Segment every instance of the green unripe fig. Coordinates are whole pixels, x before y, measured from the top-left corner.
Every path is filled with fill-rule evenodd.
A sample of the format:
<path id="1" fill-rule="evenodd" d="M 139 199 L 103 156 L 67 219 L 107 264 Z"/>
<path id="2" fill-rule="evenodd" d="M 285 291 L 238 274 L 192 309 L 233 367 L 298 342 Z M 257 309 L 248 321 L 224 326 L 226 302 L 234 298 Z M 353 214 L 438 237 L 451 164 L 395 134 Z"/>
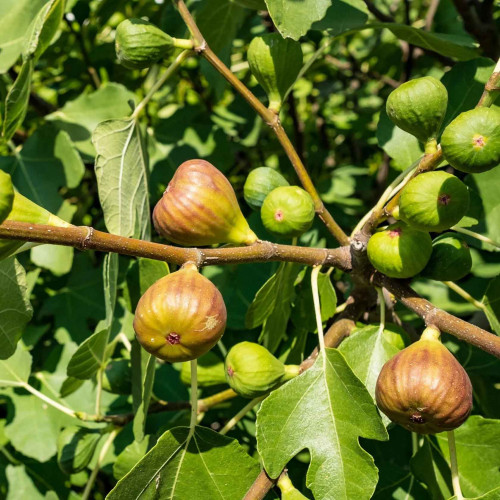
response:
<path id="1" fill-rule="evenodd" d="M 432 251 L 432 242 L 429 234 L 415 229 L 402 222 L 398 222 L 389 226 L 385 229 L 374 234 L 368 242 L 367 249 L 367 255 L 372 265 L 380 272 L 390 277 L 397 278 L 409 278 L 415 276 L 423 270 L 430 258 Z"/>
<path id="2" fill-rule="evenodd" d="M 467 244 L 464 240 L 454 233 L 445 233 L 434 239 L 431 257 L 427 265 L 421 273 L 421 276 L 427 278 L 439 281 L 455 281 L 461 279 L 470 272 L 472 265 L 472 260 L 469 248 Z"/>
<path id="3" fill-rule="evenodd" d="M 225 362 L 225 370 L 227 382 L 233 390 L 241 396 L 252 399 L 265 394 L 284 382 L 298 375 L 299 366 L 291 365 L 286 366 L 269 352 L 266 348 L 258 344 L 250 342 L 241 342 L 232 347 L 227 356 Z"/>
<path id="4" fill-rule="evenodd" d="M 402 191 L 399 203 L 399 218 L 418 230 L 438 232 L 448 229 L 460 221 L 465 214 L 469 205 L 469 194 L 467 186 L 454 175 L 441 171 L 433 171 L 420 174 L 409 181 Z"/>
<path id="5" fill-rule="evenodd" d="M 273 190 L 278 187 L 289 186 L 289 184 L 285 178 L 276 170 L 268 167 L 259 167 L 250 172 L 244 184 L 244 197 L 247 203 L 252 209 L 256 210 L 260 209 L 267 195 Z"/>
<path id="6" fill-rule="evenodd" d="M 307 497 L 302 494 L 297 488 L 295 488 L 287 473 L 280 474 L 277 484 L 281 492 L 281 500 L 307 500 Z"/>
<path id="7" fill-rule="evenodd" d="M 197 379 L 199 387 L 208 387 L 216 385 L 226 384 L 226 380 L 224 362 L 215 354 L 211 350 L 197 359 Z M 186 362 L 181 364 L 180 379 L 184 384 L 189 386 L 191 383 L 191 370 L 190 363 Z"/>
<path id="8" fill-rule="evenodd" d="M 170 36 L 154 25 L 142 19 L 127 19 L 119 24 L 116 30 L 115 45 L 118 61 L 124 66 L 131 69 L 140 69 L 147 68 L 161 59 L 170 55 L 174 49 L 174 41 Z"/>
<path id="9" fill-rule="evenodd" d="M 7 218 L 12 209 L 14 198 L 14 190 L 11 179 L 10 175 L 0 170 L 0 223 Z"/>
<path id="10" fill-rule="evenodd" d="M 112 359 L 107 365 L 103 372 L 102 387 L 106 392 L 117 394 L 127 395 L 131 393 L 132 389 L 132 376 L 130 359 Z"/>
<path id="11" fill-rule="evenodd" d="M 435 147 L 438 134 L 447 109 L 448 95 L 446 87 L 438 80 L 431 76 L 414 79 L 402 84 L 389 95 L 386 105 L 387 114 L 396 126 L 413 135 L 424 144 L 431 144 Z"/>
<path id="12" fill-rule="evenodd" d="M 270 33 L 254 38 L 248 47 L 247 58 L 251 71 L 268 96 L 270 109 L 278 113 L 288 93 L 298 76 L 303 64 L 303 57 L 300 43 L 289 38 L 285 39 L 278 33 Z"/>
<path id="13" fill-rule="evenodd" d="M 472 386 L 466 371 L 442 343 L 432 333 L 432 329 L 427 328 L 422 335 L 421 339 L 398 353 L 383 366 L 377 381 L 375 393 L 378 407 L 393 421 L 411 431 L 423 434 L 433 434 L 454 429 L 462 425 L 469 415 L 472 407 Z"/>
<path id="14" fill-rule="evenodd" d="M 441 138 L 441 145 L 444 156 L 451 166 L 463 172 L 472 173 L 480 173 L 492 169 L 500 163 L 500 110 L 493 108 L 480 107 L 460 114 L 446 127 Z"/>
<path id="15" fill-rule="evenodd" d="M 168 240 L 184 246 L 201 246 L 224 243 L 230 243 L 238 245 L 250 245 L 257 241 L 257 236 L 250 228 L 240 209 L 235 193 L 229 181 L 215 166 L 204 160 L 196 159 L 184 162 L 179 166 L 161 198 L 154 209 L 153 216 L 154 227 L 159 234 Z"/>
<path id="16" fill-rule="evenodd" d="M 148 288 L 137 304 L 133 325 L 137 339 L 144 349 L 158 358 L 171 363 L 196 359 L 210 350 L 223 335 L 226 324 L 227 314 L 225 305 L 221 294 L 211 281 L 199 273 L 195 265 L 188 262 L 179 270 L 160 279 Z"/>
<path id="17" fill-rule="evenodd" d="M 271 233 L 284 237 L 290 237 L 299 236 L 310 228 L 313 222 L 315 214 L 314 202 L 309 194 L 301 188 L 296 186 L 284 186 L 277 188 L 270 192 L 264 200 L 261 209 L 261 217 L 264 227 Z"/>

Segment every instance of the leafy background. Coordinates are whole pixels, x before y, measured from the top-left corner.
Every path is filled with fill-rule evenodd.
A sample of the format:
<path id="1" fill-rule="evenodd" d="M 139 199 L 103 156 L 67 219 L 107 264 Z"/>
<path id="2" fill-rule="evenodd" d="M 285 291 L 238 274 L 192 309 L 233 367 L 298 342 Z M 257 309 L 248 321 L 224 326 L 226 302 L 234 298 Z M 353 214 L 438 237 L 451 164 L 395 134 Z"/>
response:
<path id="1" fill-rule="evenodd" d="M 0 262 L 0 496 L 8 499 L 103 498 L 124 477 L 109 498 L 136 498 L 142 488 L 155 488 L 176 498 L 241 498 L 259 472 L 259 458 L 274 477 L 286 466 L 296 487 L 307 497 L 401 499 L 449 498 L 452 494 L 446 436 L 422 437 L 415 455 L 410 434 L 380 418 L 373 404 L 373 388 L 379 369 L 423 324 L 405 308 L 395 308 L 406 329 L 390 324 L 380 331 L 377 310 L 367 311 L 351 337 L 328 355 L 328 366 L 314 368 L 271 394 L 258 411 L 249 412 L 227 438 L 216 432 L 247 402 L 237 397 L 207 412 L 192 438 L 187 435 L 188 411 L 147 413 L 150 401 L 188 401 L 188 392 L 180 376 L 181 367 L 156 363 L 136 345 L 132 327 L 133 310 L 143 290 L 169 270 L 165 264 L 45 245 L 36 247 Z M 114 51 L 114 29 L 124 18 L 145 16 L 174 37 L 187 37 L 186 27 L 169 2 L 102 0 L 3 0 L 0 5 L 0 89 L 3 138 L 0 144 L 0 168 L 10 173 L 19 192 L 71 223 L 156 241 L 150 227 L 150 213 L 180 162 L 197 157 L 210 161 L 228 176 L 241 200 L 241 207 L 258 236 L 272 240 L 240 195 L 249 169 L 263 165 L 279 169 L 292 184 L 297 180 L 278 143 L 251 109 L 206 62 L 192 56 L 159 91 L 139 120 L 129 116 L 163 71 L 161 63 L 146 71 L 131 71 L 117 64 Z M 423 153 L 415 139 L 392 125 L 383 110 L 386 97 L 397 84 L 412 77 L 430 75 L 442 79 L 450 94 L 446 124 L 461 111 L 474 107 L 494 66 L 492 55 L 463 26 L 454 1 L 441 0 L 430 27 L 424 25 L 430 2 L 364 2 L 360 0 L 301 0 L 291 9 L 279 0 L 201 0 L 188 3 L 210 46 L 260 98 L 266 100 L 246 64 L 246 48 L 253 37 L 274 29 L 301 42 L 305 66 L 288 99 L 281 117 L 328 207 L 344 229 L 352 229 L 393 178 Z M 259 340 L 284 361 L 298 364 L 316 345 L 309 272 L 295 264 L 268 264 L 212 267 L 203 271 L 222 291 L 228 308 L 228 329 L 210 364 L 220 367 L 225 351 L 240 340 Z M 469 498 L 498 498 L 500 485 L 500 362 L 470 346 L 445 337 L 446 344 L 466 368 L 474 384 L 474 414 L 456 435 L 463 492 Z M 414 288 L 438 307 L 500 334 L 498 291 L 500 263 L 492 247 L 472 239 L 473 272 L 458 284 L 485 304 L 485 311 L 473 307 L 441 283 L 417 279 Z M 461 225 L 500 241 L 500 172 L 498 168 L 486 173 L 462 176 L 473 193 L 473 204 Z M 319 277 L 323 320 L 328 324 L 352 287 L 349 278 L 336 271 Z M 109 424 L 77 419 L 75 413 L 94 416 L 99 371 L 109 382 L 101 396 L 102 413 L 131 415 L 127 424 L 114 430 Z M 300 240 L 300 244 L 324 247 L 334 243 L 318 221 Z M 118 197 L 114 175 L 123 156 L 128 169 Z M 221 384 L 201 387 L 202 399 L 226 388 Z M 324 473 L 342 478 L 332 490 Z M 44 395 L 70 411 L 65 413 L 45 402 Z M 318 457 L 330 465 L 332 471 L 318 471 Z M 342 379 L 357 398 L 339 389 Z M 100 470 L 96 483 L 89 481 L 93 471 Z M 307 396 L 296 409 L 296 400 L 306 392 Z M 132 193 L 132 181 L 139 181 L 139 189 Z M 296 420 L 284 422 L 300 410 Z"/>

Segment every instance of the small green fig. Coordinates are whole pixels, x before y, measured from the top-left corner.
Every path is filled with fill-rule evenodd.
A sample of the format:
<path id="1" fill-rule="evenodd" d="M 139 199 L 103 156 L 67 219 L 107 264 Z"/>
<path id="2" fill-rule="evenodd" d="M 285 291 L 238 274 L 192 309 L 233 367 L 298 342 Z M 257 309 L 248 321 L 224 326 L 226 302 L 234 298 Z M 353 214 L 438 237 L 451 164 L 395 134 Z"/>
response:
<path id="1" fill-rule="evenodd" d="M 429 234 L 415 229 L 402 222 L 398 222 L 389 226 L 385 229 L 376 233 L 369 239 L 367 247 L 367 256 L 373 266 L 382 273 L 390 277 L 397 278 L 409 278 L 414 276 L 423 270 L 429 260 L 432 250 L 432 241 Z"/>
<path id="2" fill-rule="evenodd" d="M 267 195 L 273 190 L 278 187 L 289 186 L 289 184 L 285 178 L 276 170 L 268 167 L 259 167 L 250 172 L 244 184 L 244 197 L 247 203 L 252 209 L 256 210 L 260 209 Z"/>
<path id="3" fill-rule="evenodd" d="M 251 72 L 265 91 L 269 99 L 269 109 L 278 112 L 290 89 L 296 80 L 302 67 L 303 57 L 300 43 L 289 38 L 284 39 L 279 33 L 271 33 L 253 38 L 248 48 L 247 57 Z"/>
<path id="4" fill-rule="evenodd" d="M 233 390 L 241 396 L 248 398 L 255 398 L 265 394 L 295 376 L 299 374 L 299 367 L 295 365 L 285 365 L 275 357 L 264 347 L 258 344 L 250 342 L 241 342 L 232 347 L 227 356 L 225 362 L 225 369 L 227 382 Z"/>
<path id="5" fill-rule="evenodd" d="M 451 166 L 463 172 L 472 173 L 484 172 L 493 168 L 500 163 L 500 110 L 493 108 L 480 107 L 460 114 L 446 127 L 441 138 L 441 145 L 444 156 Z"/>
<path id="6" fill-rule="evenodd" d="M 131 393 L 132 389 L 132 381 L 131 362 L 127 359 L 112 359 L 106 366 L 103 372 L 102 387 L 106 392 L 116 394 L 127 395 Z"/>
<path id="7" fill-rule="evenodd" d="M 175 243 L 185 246 L 201 246 L 224 243 L 230 243 L 238 245 L 250 245 L 258 239 L 255 233 L 251 230 L 240 209 L 234 190 L 225 176 L 216 168 L 207 161 L 197 159 L 184 162 L 179 166 L 161 198 L 155 207 L 153 214 L 153 221 L 157 232 L 165 238 Z"/>
<path id="8" fill-rule="evenodd" d="M 273 234 L 284 237 L 290 237 L 299 236 L 310 228 L 313 222 L 315 214 L 314 202 L 309 194 L 301 188 L 296 186 L 283 186 L 275 189 L 270 192 L 264 200 L 261 209 L 261 217 L 264 227 Z"/>
<path id="9" fill-rule="evenodd" d="M 194 264 L 185 264 L 181 269 L 162 278 L 152 285 L 139 300 L 135 313 L 133 325 L 138 340 L 144 349 L 158 358 L 171 363 L 196 359 L 211 349 L 223 335 L 226 324 L 227 312 L 221 293 L 209 280 L 200 274 Z"/>
<path id="10" fill-rule="evenodd" d="M 197 361 L 197 381 L 199 387 L 210 387 L 216 385 L 226 384 L 226 380 L 224 362 L 215 354 L 211 350 L 200 357 Z M 182 363 L 180 374 L 180 378 L 183 384 L 190 386 L 191 382 L 191 370 L 190 363 Z"/>
<path id="11" fill-rule="evenodd" d="M 447 109 L 448 95 L 446 87 L 438 80 L 431 76 L 414 79 L 402 84 L 389 95 L 386 105 L 387 114 L 394 124 L 403 130 L 415 136 L 424 144 L 433 143 L 434 145 Z"/>
<path id="12" fill-rule="evenodd" d="M 399 352 L 383 366 L 377 381 L 375 393 L 378 407 L 393 421 L 411 431 L 423 434 L 433 434 L 454 429 L 463 424 L 469 415 L 472 407 L 472 387 L 469 377 L 461 365 L 439 340 L 429 327 L 424 332 L 420 340 Z"/>
<path id="13" fill-rule="evenodd" d="M 14 190 L 11 179 L 10 175 L 0 170 L 0 223 L 7 218 L 12 209 L 14 198 Z"/>
<path id="14" fill-rule="evenodd" d="M 173 40 L 170 36 L 154 25 L 142 19 L 127 19 L 120 23 L 116 30 L 115 44 L 117 57 L 121 64 L 130 69 L 141 69 L 149 67 L 161 59 L 170 55 L 174 50 L 174 44 Z"/>
<path id="15" fill-rule="evenodd" d="M 454 175 L 441 171 L 433 171 L 420 174 L 409 181 L 402 191 L 399 203 L 399 218 L 414 228 L 425 231 L 439 232 L 448 229 L 460 221 L 467 211 L 469 204 L 469 194 L 467 186 Z"/>
<path id="16" fill-rule="evenodd" d="M 429 262 L 421 273 L 421 276 L 427 278 L 439 281 L 455 281 L 461 279 L 470 272 L 472 265 L 471 253 L 467 244 L 463 239 L 454 233 L 445 233 L 433 240 L 432 253 Z"/>

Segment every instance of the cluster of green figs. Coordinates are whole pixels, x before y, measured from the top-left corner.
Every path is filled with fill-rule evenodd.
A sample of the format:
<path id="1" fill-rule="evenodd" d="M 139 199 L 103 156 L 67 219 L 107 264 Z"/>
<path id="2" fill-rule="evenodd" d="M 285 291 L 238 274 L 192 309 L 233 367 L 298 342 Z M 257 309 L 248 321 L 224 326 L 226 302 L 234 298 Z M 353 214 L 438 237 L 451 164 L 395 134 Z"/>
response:
<path id="1" fill-rule="evenodd" d="M 399 278 L 410 278 L 419 274 L 424 277 L 441 281 L 455 281 L 465 276 L 471 270 L 472 262 L 468 247 L 461 237 L 451 232 L 440 234 L 432 241 L 429 233 L 442 233 L 459 223 L 469 208 L 469 189 L 457 176 L 443 170 L 424 172 L 411 179 L 401 191 L 398 208 L 390 215 L 398 221 L 375 233 L 369 241 L 367 250 L 369 260 L 376 269 L 390 277 Z M 496 167 L 500 162 L 500 112 L 497 108 L 478 107 L 458 115 L 441 133 L 440 147 L 447 164 L 461 173 L 481 173 Z M 432 77 L 424 77 L 412 80 L 402 85 L 391 93 L 387 101 L 387 114 L 396 126 L 413 135 L 424 144 L 426 153 L 433 154 L 438 151 L 438 140 L 447 110 L 448 96 L 446 88 L 440 81 Z"/>

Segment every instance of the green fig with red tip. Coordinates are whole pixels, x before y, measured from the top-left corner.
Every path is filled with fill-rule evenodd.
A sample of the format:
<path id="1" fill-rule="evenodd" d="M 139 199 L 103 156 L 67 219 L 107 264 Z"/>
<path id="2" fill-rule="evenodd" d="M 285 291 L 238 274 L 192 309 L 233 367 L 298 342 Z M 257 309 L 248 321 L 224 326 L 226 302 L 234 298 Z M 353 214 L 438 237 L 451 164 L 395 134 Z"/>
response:
<path id="1" fill-rule="evenodd" d="M 429 233 L 420 231 L 411 227 L 403 222 L 397 222 L 378 232 L 371 236 L 367 246 L 367 256 L 372 265 L 380 272 L 390 277 L 397 278 L 409 278 L 415 276 L 423 270 L 430 258 L 432 251 L 432 241 Z"/>

